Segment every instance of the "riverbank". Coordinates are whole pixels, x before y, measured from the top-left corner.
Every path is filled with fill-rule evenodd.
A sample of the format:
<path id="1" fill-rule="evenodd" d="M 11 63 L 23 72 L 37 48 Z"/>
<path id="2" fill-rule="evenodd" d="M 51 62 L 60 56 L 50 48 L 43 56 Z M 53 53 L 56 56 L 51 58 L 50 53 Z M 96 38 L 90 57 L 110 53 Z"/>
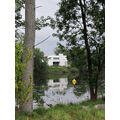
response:
<path id="1" fill-rule="evenodd" d="M 98 104 L 103 104 L 106 102 L 103 100 L 99 100 L 94 102 L 90 101 L 86 101 L 78 104 L 69 104 L 67 105 L 59 104 L 55 106 L 48 109 L 46 109 L 42 107 L 39 108 L 33 111 L 34 112 L 30 115 L 29 115 L 26 113 L 16 112 L 15 120 L 105 120 L 105 110 L 103 109 L 95 109 L 94 106 Z"/>
<path id="2" fill-rule="evenodd" d="M 79 72 L 77 68 L 73 67 L 69 67 L 61 66 L 48 66 L 48 71 L 47 69 L 48 74 L 54 74 L 52 73 L 56 74 L 60 74 L 71 73 L 78 73 Z"/>

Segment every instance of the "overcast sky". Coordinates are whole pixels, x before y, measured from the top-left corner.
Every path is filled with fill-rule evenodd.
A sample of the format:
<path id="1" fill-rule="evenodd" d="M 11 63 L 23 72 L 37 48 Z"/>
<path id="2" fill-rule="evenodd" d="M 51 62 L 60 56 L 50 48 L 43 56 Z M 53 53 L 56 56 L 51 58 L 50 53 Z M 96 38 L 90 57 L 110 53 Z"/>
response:
<path id="1" fill-rule="evenodd" d="M 36 31 L 36 33 L 35 44 L 39 43 L 41 41 L 47 37 L 47 36 L 51 35 L 51 37 L 47 40 L 41 44 L 37 46 L 35 46 L 45 53 L 45 55 L 50 55 L 54 54 L 54 50 L 57 46 L 57 42 L 59 41 L 58 38 L 54 37 L 52 37 L 52 33 L 56 31 L 53 31 L 50 27 L 46 27 L 46 28 L 41 29 L 43 30 Z M 38 6 L 42 6 L 43 7 L 36 8 L 36 14 L 36 18 L 38 18 L 42 16 L 46 16 L 44 17 L 50 16 L 55 18 L 55 14 L 54 16 L 55 13 L 58 9 L 58 5 L 57 5 L 60 0 L 36 0 L 36 7 Z"/>

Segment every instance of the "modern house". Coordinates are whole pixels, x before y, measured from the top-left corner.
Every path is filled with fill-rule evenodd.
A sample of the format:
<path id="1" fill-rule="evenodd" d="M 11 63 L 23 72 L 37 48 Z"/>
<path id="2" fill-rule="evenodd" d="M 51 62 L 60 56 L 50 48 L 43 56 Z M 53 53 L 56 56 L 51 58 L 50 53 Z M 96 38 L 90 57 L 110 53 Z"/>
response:
<path id="1" fill-rule="evenodd" d="M 65 55 L 61 54 L 57 55 L 47 56 L 48 60 L 48 65 L 51 66 L 68 66 L 67 59 L 67 57 Z"/>

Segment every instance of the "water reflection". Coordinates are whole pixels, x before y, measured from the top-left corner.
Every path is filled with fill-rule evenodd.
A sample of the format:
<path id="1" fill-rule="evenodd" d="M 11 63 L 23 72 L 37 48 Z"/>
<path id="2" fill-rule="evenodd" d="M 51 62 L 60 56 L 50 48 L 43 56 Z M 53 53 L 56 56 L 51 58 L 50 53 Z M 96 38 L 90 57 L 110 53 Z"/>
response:
<path id="1" fill-rule="evenodd" d="M 62 103 L 63 104 L 75 103 L 83 101 L 89 98 L 89 93 L 87 92 L 79 97 L 74 94 L 74 88 L 72 87 L 68 88 L 67 90 L 63 91 L 63 88 L 60 92 L 60 89 L 55 89 L 53 92 L 53 89 L 48 89 L 50 90 L 45 91 L 45 96 L 42 97 L 45 102 L 44 105 L 44 107 L 48 107 L 48 105 L 52 104 L 53 105 Z"/>
<path id="2" fill-rule="evenodd" d="M 84 101 L 88 99 L 90 99 L 89 89 L 88 85 L 88 81 L 87 81 L 86 77 L 83 77 L 77 74 L 63 75 L 53 75 L 54 74 L 47 76 L 48 75 L 41 76 L 40 79 L 35 81 L 34 84 L 34 89 L 33 93 L 34 101 L 33 105 L 34 109 L 36 108 L 40 105 L 45 106 L 43 107 L 47 108 L 51 106 L 55 106 L 54 105 L 62 103 L 62 104 L 66 104 L 77 103 Z M 104 80 L 101 80 L 98 87 L 98 95 L 104 95 Z M 75 86 L 74 84 L 73 86 L 72 81 L 75 78 L 77 82 L 77 83 Z"/>
<path id="3" fill-rule="evenodd" d="M 56 80 L 50 79 L 48 82 L 49 91 L 50 90 L 60 90 L 60 91 L 65 89 L 66 88 L 67 88 L 68 83 L 68 79 L 66 78 L 60 78 L 58 79 L 54 79 Z"/>
<path id="4" fill-rule="evenodd" d="M 62 103 L 62 104 L 77 103 L 85 100 L 90 98 L 89 94 L 86 84 L 78 79 L 77 77 L 76 79 L 78 84 L 74 86 L 71 81 L 72 81 L 72 78 L 67 77 L 63 78 L 51 79 L 47 80 L 47 85 L 46 89 L 44 86 L 43 88 L 39 87 L 36 89 L 35 90 L 35 91 L 39 91 L 38 88 L 40 89 L 44 89 L 43 95 L 42 93 L 41 96 L 38 97 L 38 100 L 40 97 L 43 101 L 43 106 L 47 108 L 50 106 L 51 106 Z M 39 104 L 34 102 L 34 108 L 38 106 L 38 105 Z M 42 86 L 41 84 L 40 86 Z"/>

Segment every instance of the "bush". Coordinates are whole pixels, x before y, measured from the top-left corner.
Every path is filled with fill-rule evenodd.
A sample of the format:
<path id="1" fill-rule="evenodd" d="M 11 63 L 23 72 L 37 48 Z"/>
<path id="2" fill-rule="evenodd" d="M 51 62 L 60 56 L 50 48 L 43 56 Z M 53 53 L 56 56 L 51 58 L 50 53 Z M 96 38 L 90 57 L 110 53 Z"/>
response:
<path id="1" fill-rule="evenodd" d="M 76 68 L 71 67 L 59 66 L 49 66 L 48 69 L 48 73 L 61 73 L 59 74 L 66 73 L 78 73 L 78 69 Z"/>

